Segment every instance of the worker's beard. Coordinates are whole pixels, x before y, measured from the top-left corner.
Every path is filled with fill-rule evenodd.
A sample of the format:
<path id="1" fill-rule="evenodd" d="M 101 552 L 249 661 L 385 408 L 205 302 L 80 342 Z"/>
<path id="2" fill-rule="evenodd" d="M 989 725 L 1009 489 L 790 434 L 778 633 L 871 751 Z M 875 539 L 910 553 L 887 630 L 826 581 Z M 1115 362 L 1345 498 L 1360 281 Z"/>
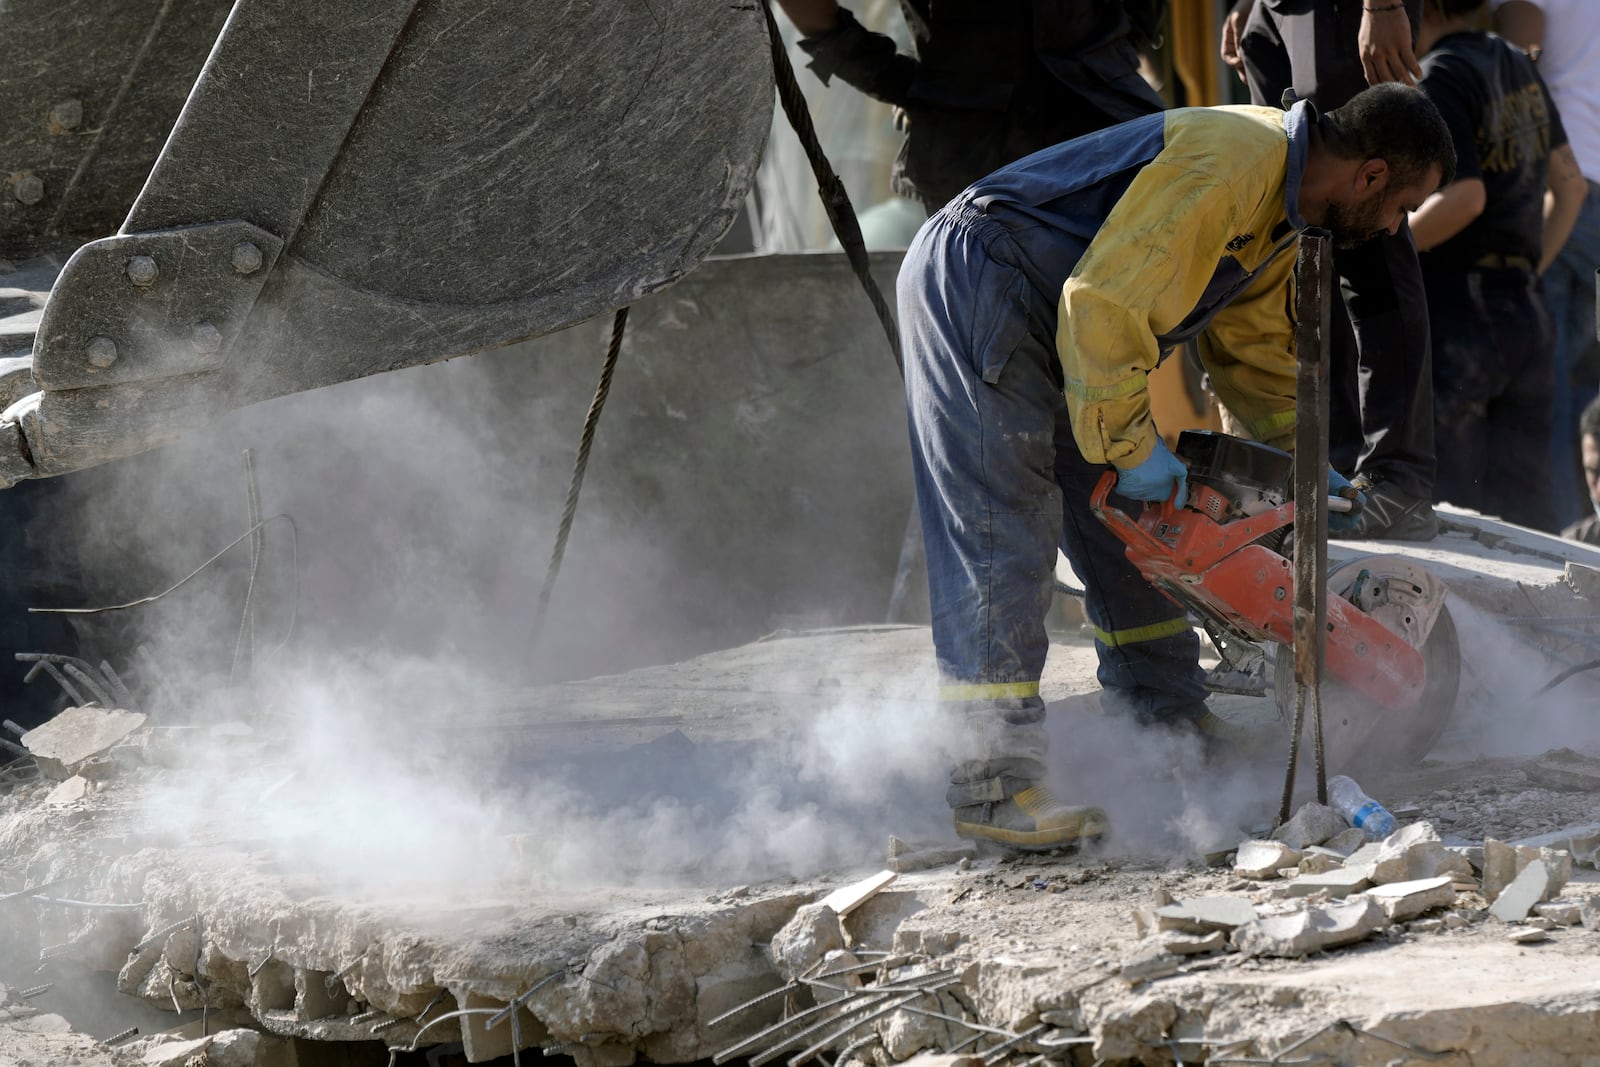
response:
<path id="1" fill-rule="evenodd" d="M 1368 206 L 1352 209 L 1338 203 L 1328 203 L 1322 226 L 1329 231 L 1335 247 L 1339 249 L 1351 249 L 1361 246 L 1386 231 L 1380 220 L 1382 206 L 1381 201 Z"/>

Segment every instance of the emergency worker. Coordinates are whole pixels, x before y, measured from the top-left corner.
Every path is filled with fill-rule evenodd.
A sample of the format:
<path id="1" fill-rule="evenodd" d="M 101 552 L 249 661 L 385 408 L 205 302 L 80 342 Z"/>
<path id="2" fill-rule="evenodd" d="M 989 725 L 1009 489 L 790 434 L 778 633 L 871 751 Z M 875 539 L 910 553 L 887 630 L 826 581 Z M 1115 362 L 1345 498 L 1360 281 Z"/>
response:
<path id="1" fill-rule="evenodd" d="M 1431 103 L 1416 89 L 1383 84 L 1323 117 L 1306 101 L 1286 111 L 1255 107 L 1179 109 L 1135 120 L 1031 155 L 974 183 L 926 222 L 909 249 L 897 282 L 914 470 L 927 561 L 942 710 L 954 717 L 958 735 L 947 796 L 959 835 L 1025 849 L 1051 848 L 1104 832 L 1103 811 L 1063 804 L 1045 786 L 1044 706 L 1039 696 L 1057 546 L 1064 550 L 1087 587 L 1087 613 L 1095 628 L 1106 709 L 1173 730 L 1205 730 L 1207 710 L 1195 636 L 1181 609 L 1146 584 L 1087 506 L 1094 484 L 1109 467 L 1118 473 L 1116 502 L 1157 501 L 1185 495 L 1185 469 L 1162 441 L 1151 419 L 1145 375 L 1175 346 L 1204 332 L 1203 354 L 1220 398 L 1260 441 L 1292 445 L 1295 375 L 1289 293 L 1298 234 L 1308 223 L 1327 227 L 1342 247 L 1393 231 L 1454 171 L 1449 132 Z M 1349 485 L 1330 471 L 1330 489 Z"/>
<path id="2" fill-rule="evenodd" d="M 1416 541 L 1432 540 L 1439 528 L 1432 508 L 1435 456 L 1428 320 L 1417 252 L 1404 226 L 1399 232 L 1360 246 L 1336 251 L 1332 260 L 1344 300 L 1334 304 L 1330 345 L 1330 458 L 1366 493 L 1370 505 L 1344 536 Z M 1412 85 L 1421 72 L 1412 49 L 1423 0 L 1238 0 L 1228 22 L 1238 31 L 1232 53 L 1225 34 L 1223 58 L 1241 71 L 1255 103 L 1277 107 L 1289 89 L 1325 111 L 1343 104 L 1367 85 L 1391 81 Z"/>
<path id="3" fill-rule="evenodd" d="M 901 0 L 902 11 L 915 43 L 916 57 L 900 54 L 893 39 L 867 29 L 835 0 L 778 0 L 802 35 L 799 45 L 812 59 L 809 67 L 826 85 L 836 76 L 871 97 L 896 107 L 907 131 L 892 176 L 893 190 L 935 211 L 972 181 L 1040 148 L 1165 108 L 1164 102 L 1140 75 L 1136 41 L 1155 35 L 1164 0 L 1048 0 L 993 2 L 989 0 Z"/>
<path id="4" fill-rule="evenodd" d="M 1426 0 L 1419 49 L 1423 51 L 1421 88 L 1438 107 L 1452 133 L 1458 163 L 1455 180 L 1426 201 L 1410 222 L 1421 260 L 1432 333 L 1437 475 L 1434 497 L 1553 533 L 1561 527 L 1554 501 L 1547 432 L 1553 404 L 1553 333 L 1539 290 L 1539 274 L 1560 252 L 1588 191 L 1549 93 L 1526 52 L 1481 29 L 1488 16 L 1488 0 Z"/>

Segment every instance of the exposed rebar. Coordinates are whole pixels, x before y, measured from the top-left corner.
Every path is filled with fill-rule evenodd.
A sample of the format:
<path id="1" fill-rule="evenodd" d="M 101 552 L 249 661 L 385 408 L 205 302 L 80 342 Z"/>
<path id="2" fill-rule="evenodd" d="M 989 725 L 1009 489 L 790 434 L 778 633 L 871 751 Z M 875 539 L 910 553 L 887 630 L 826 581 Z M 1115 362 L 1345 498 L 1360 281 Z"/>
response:
<path id="1" fill-rule="evenodd" d="M 45 983 L 40 985 L 23 990 L 18 993 L 18 997 L 24 1001 L 33 999 L 39 996 L 53 988 L 53 983 Z"/>
<path id="2" fill-rule="evenodd" d="M 437 1017 L 419 1028 L 407 1051 L 415 1052 L 419 1046 L 420 1037 L 428 1030 L 448 1020 L 471 1015 L 494 1015 L 494 1009 L 480 1008 L 464 1008 Z"/>
<path id="3" fill-rule="evenodd" d="M 134 946 L 132 953 L 137 954 L 161 940 L 194 924 L 198 918 L 198 915 L 191 915 L 156 931 Z"/>
<path id="4" fill-rule="evenodd" d="M 105 1039 L 103 1043 L 107 1045 L 116 1045 L 139 1034 L 139 1029 L 136 1025 L 126 1029 Z"/>
<path id="5" fill-rule="evenodd" d="M 486 1024 L 485 1029 L 492 1029 L 509 1016 L 514 1016 L 517 1010 L 539 991 L 566 974 L 566 968 L 560 968 L 544 978 L 527 991 L 510 1001 L 506 1007 L 500 1010 L 490 1018 Z"/>

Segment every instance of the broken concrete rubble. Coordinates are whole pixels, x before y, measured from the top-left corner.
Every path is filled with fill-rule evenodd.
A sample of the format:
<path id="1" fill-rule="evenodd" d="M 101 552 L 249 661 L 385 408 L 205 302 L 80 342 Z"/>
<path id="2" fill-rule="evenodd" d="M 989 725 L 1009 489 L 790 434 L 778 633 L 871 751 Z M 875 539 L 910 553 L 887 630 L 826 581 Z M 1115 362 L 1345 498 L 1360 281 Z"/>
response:
<path id="1" fill-rule="evenodd" d="M 85 763 L 112 748 L 142 726 L 146 720 L 145 714 L 118 709 L 107 710 L 94 707 L 72 707 L 64 710 L 42 725 L 22 735 L 22 744 L 32 753 L 42 772 L 52 779 L 63 781 L 78 773 Z"/>
<path id="2" fill-rule="evenodd" d="M 1490 907 L 1490 914 L 1504 922 L 1517 922 L 1527 917 L 1537 903 L 1558 891 L 1558 887 L 1551 887 L 1552 875 L 1542 859 L 1533 859 L 1517 875 L 1496 897 Z"/>
<path id="3" fill-rule="evenodd" d="M 1257 880 L 1268 880 L 1278 878 L 1280 870 L 1287 868 L 1297 868 L 1302 857 L 1300 853 L 1282 842 L 1250 839 L 1243 842 L 1238 846 L 1233 869 L 1237 876 Z"/>
<path id="4" fill-rule="evenodd" d="M 1452 876 L 1446 875 L 1418 880 L 1386 883 L 1371 888 L 1365 894 L 1378 902 L 1391 923 L 1414 918 L 1434 909 L 1453 905 L 1456 897 Z"/>
<path id="5" fill-rule="evenodd" d="M 525 1047 L 565 1045 L 580 1067 L 617 1067 L 639 1056 L 662 1064 L 710 1058 L 777 1021 L 781 1012 L 827 1001 L 820 989 L 770 997 L 713 1026 L 712 1022 L 786 983 L 772 956 L 802 908 L 815 909 L 791 931 L 827 941 L 830 929 L 858 952 L 820 956 L 819 973 L 861 966 L 856 974 L 835 976 L 842 1013 L 852 996 L 944 971 L 955 985 L 882 1015 L 847 1040 L 877 1039 L 848 1062 L 888 1067 L 895 1056 L 939 1051 L 971 1036 L 961 1023 L 930 1019 L 920 1008 L 1002 1031 L 978 1044 L 984 1051 L 1044 1023 L 1049 1041 L 1077 1040 L 1128 1059 L 1160 1062 L 1179 1038 L 1219 1037 L 1283 1048 L 1336 1016 L 1366 1019 L 1383 1033 L 1440 1009 L 1416 992 L 1447 967 L 1424 941 L 1456 953 L 1450 968 L 1477 970 L 1480 952 L 1516 952 L 1498 924 L 1485 924 L 1464 904 L 1437 921 L 1438 936 L 1379 940 L 1353 954 L 1333 952 L 1355 933 L 1325 918 L 1334 905 L 1313 902 L 1328 926 L 1303 943 L 1286 938 L 1233 953 L 1216 933 L 1269 918 L 1318 925 L 1302 902 L 1257 902 L 1283 883 L 1245 885 L 1226 871 L 1107 854 L 976 862 L 906 873 L 843 920 L 820 912 L 815 902 L 855 887 L 872 868 L 785 884 L 745 874 L 743 892 L 704 886 L 672 892 L 623 888 L 590 897 L 529 901 L 527 891 L 487 884 L 464 890 L 427 922 L 304 873 L 272 869 L 240 848 L 237 823 L 195 840 L 134 838 L 108 853 L 102 811 L 114 811 L 135 783 L 126 776 L 112 779 L 84 810 L 44 812 L 44 785 L 4 809 L 0 886 L 17 890 L 63 870 L 93 873 L 77 895 L 135 907 L 115 926 L 90 935 L 87 917 L 59 909 L 18 910 L 39 946 L 78 943 L 85 957 L 131 964 L 129 985 L 149 1001 L 235 998 L 267 1031 L 320 1040 L 380 1040 L 405 1048 L 426 1020 L 458 1010 L 499 1011 L 528 996 L 513 1016 Z M 1514 961 L 1484 956 L 1481 970 L 1502 975 L 1489 985 L 1453 976 L 1446 1009 L 1497 1015 L 1507 988 L 1542 1011 L 1515 1018 L 1532 1033 L 1580 1033 L 1600 992 L 1516 969 Z M 441 1022 L 421 1039 L 463 1041 L 475 1063 L 510 1049 L 512 1026 L 486 1027 L 487 1015 Z M 1527 955 L 1575 964 L 1600 945 L 1590 930 L 1565 928 Z M 1148 941 L 1133 942 L 1127 922 L 1131 903 L 1151 900 Z M 60 846 L 51 819 L 90 819 Z M 198 911 L 204 923 L 153 936 Z M 1047 1051 L 1022 1041 L 1017 1064 Z M 27 869 L 22 857 L 43 855 L 48 869 Z M 921 957 L 915 967 L 884 964 L 910 954 Z M 1310 943 L 1312 959 L 1290 964 Z M 1187 1062 L 1204 1054 L 1181 1044 Z"/>
<path id="6" fill-rule="evenodd" d="M 1371 862 L 1369 876 L 1374 883 L 1381 884 L 1434 878 L 1441 875 L 1453 875 L 1470 880 L 1473 873 L 1470 865 L 1464 857 L 1445 848 L 1431 822 L 1417 822 L 1401 828 L 1381 842 Z"/>
<path id="7" fill-rule="evenodd" d="M 1348 829 L 1352 829 L 1340 815 L 1330 807 L 1313 802 L 1301 806 L 1291 819 L 1273 832 L 1272 838 L 1285 844 L 1291 849 L 1303 853 L 1309 846 L 1320 845 Z"/>
<path id="8" fill-rule="evenodd" d="M 1379 903 L 1367 896 L 1359 895 L 1347 900 L 1308 906 L 1285 914 L 1266 916 L 1235 929 L 1230 942 L 1245 956 L 1299 957 L 1362 940 L 1386 926 L 1388 919 Z"/>

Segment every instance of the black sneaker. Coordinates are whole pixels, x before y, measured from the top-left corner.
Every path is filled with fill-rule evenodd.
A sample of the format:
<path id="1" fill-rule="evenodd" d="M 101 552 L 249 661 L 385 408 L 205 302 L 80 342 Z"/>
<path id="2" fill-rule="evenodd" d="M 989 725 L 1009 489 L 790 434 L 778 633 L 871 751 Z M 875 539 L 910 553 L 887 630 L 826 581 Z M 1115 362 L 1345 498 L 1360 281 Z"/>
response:
<path id="1" fill-rule="evenodd" d="M 1330 530 L 1330 536 L 1339 539 L 1369 539 L 1423 542 L 1433 540 L 1439 533 L 1439 523 L 1429 500 L 1403 493 L 1378 475 L 1361 473 L 1351 483 L 1366 496 L 1366 503 L 1362 512 Z"/>

